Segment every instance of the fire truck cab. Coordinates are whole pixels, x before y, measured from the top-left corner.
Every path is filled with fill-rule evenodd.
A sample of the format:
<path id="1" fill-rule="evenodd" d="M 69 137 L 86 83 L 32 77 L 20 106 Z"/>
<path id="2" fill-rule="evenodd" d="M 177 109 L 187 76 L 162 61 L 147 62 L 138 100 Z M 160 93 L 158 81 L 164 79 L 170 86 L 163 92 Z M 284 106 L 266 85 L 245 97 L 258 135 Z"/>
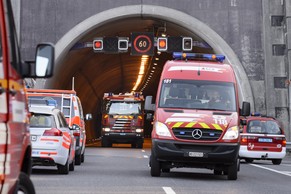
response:
<path id="1" fill-rule="evenodd" d="M 238 155 L 240 146 L 239 139 L 240 113 L 237 84 L 234 72 L 231 65 L 221 63 L 226 58 L 222 55 L 185 53 L 174 53 L 173 56 L 175 60 L 167 61 L 162 72 L 158 88 L 156 101 L 155 105 L 151 103 L 152 97 L 147 96 L 145 104 L 146 110 L 155 110 L 152 135 L 152 147 L 150 160 L 151 176 L 160 176 L 161 172 L 170 172 L 170 169 L 176 167 L 184 167 L 205 168 L 214 170 L 214 174 L 219 175 L 226 174 L 229 180 L 236 180 L 239 167 L 239 159 Z M 244 101 L 242 109 L 242 115 L 249 115 L 250 111 L 250 104 Z"/>
<path id="2" fill-rule="evenodd" d="M 139 93 L 132 94 L 130 93 L 116 95 L 111 93 L 105 93 L 103 98 L 102 117 L 102 129 L 101 134 L 102 142 L 102 147 L 111 147 L 113 143 L 130 143 L 133 148 L 142 148 L 144 140 L 144 100 L 143 96 Z"/>
<path id="3" fill-rule="evenodd" d="M 19 48 L 17 39 L 17 35 L 15 32 L 13 14 L 10 0 L 0 0 L 0 193 L 18 193 L 18 192 L 34 194 L 35 192 L 34 187 L 29 177 L 31 172 L 31 149 L 30 136 L 28 126 L 29 121 L 28 108 L 25 93 L 25 84 L 23 78 L 42 78 L 51 77 L 53 72 L 54 52 L 54 47 L 50 44 L 40 44 L 37 46 L 35 63 L 22 62 L 20 56 Z"/>

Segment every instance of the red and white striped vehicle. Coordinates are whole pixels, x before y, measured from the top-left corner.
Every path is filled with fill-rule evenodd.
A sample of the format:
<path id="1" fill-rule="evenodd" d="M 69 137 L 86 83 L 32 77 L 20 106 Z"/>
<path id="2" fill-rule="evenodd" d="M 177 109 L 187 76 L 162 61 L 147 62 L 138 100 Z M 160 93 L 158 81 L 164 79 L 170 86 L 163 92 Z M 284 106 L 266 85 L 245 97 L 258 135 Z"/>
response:
<path id="1" fill-rule="evenodd" d="M 76 142 L 73 133 L 72 129 L 70 129 L 62 112 L 58 109 L 54 107 L 48 106 L 37 106 L 33 107 L 30 107 L 29 111 L 30 111 L 32 115 L 30 119 L 30 129 L 32 148 L 32 165 L 34 166 L 38 165 L 45 166 L 57 166 L 59 174 L 68 174 L 70 169 L 73 172 L 75 163 L 74 159 L 75 155 L 75 150 Z"/>
<path id="2" fill-rule="evenodd" d="M 265 117 L 255 114 L 257 115 L 247 117 L 244 121 L 243 119 L 244 124 L 241 130 L 241 142 L 239 154 L 239 157 L 249 163 L 253 162 L 253 160 L 272 160 L 272 164 L 279 165 L 286 154 L 286 141 L 283 128 L 278 121 L 271 117 Z"/>

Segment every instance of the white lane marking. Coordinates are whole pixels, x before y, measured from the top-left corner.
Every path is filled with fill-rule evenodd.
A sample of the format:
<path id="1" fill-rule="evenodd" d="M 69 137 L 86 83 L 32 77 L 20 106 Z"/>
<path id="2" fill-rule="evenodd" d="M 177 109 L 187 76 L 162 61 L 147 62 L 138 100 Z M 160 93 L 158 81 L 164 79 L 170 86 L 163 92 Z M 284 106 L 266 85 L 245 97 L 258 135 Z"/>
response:
<path id="1" fill-rule="evenodd" d="M 162 187 L 166 194 L 176 194 L 171 187 Z"/>
<path id="2" fill-rule="evenodd" d="M 147 155 L 143 155 L 144 158 L 148 158 L 148 156 Z"/>
<path id="3" fill-rule="evenodd" d="M 289 174 L 285 172 L 279 171 L 269 168 L 254 164 L 250 164 L 250 165 L 260 168 L 274 172 L 276 172 L 276 173 L 284 175 L 289 176 L 291 177 L 291 174 Z"/>

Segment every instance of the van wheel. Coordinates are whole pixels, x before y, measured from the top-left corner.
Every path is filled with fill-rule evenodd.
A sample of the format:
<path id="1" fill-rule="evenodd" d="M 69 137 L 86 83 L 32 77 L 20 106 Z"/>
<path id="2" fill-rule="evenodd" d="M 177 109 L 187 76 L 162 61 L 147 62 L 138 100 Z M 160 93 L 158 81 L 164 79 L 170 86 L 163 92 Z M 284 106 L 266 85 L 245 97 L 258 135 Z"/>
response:
<path id="1" fill-rule="evenodd" d="M 81 155 L 75 155 L 75 164 L 77 165 L 81 165 Z"/>
<path id="2" fill-rule="evenodd" d="M 236 160 L 234 164 L 228 167 L 228 169 L 227 176 L 228 180 L 237 180 L 238 168 L 238 160 Z"/>
<path id="3" fill-rule="evenodd" d="M 151 176 L 155 177 L 159 177 L 161 174 L 161 167 L 160 163 L 156 158 L 154 154 L 152 152 L 152 155 L 150 157 L 150 163 L 151 169 L 150 173 L 151 171 Z"/>
<path id="4" fill-rule="evenodd" d="M 282 159 L 273 159 L 272 162 L 274 165 L 280 165 L 282 161 Z"/>
<path id="5" fill-rule="evenodd" d="M 35 190 L 33 184 L 28 175 L 23 172 L 21 172 L 19 176 L 19 183 L 18 181 L 17 189 L 16 193 L 33 194 L 35 194 Z"/>
<path id="6" fill-rule="evenodd" d="M 83 154 L 81 154 L 81 162 L 84 163 L 85 157 L 85 150 Z"/>
<path id="7" fill-rule="evenodd" d="M 249 158 L 245 158 L 246 163 L 252 163 L 253 161 L 253 159 Z"/>
<path id="8" fill-rule="evenodd" d="M 64 166 L 59 164 L 57 166 L 59 175 L 60 174 L 69 174 L 69 166 L 68 159 L 66 163 Z"/>
<path id="9" fill-rule="evenodd" d="M 74 159 L 69 166 L 69 170 L 72 171 L 74 171 L 75 165 L 75 159 Z"/>

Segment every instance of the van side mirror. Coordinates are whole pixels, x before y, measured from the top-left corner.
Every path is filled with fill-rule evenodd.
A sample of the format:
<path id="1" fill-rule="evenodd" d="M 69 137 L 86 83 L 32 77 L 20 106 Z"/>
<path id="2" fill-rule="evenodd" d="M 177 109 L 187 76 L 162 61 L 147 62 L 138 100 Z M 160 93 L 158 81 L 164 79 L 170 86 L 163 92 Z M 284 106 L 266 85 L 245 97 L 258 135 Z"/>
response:
<path id="1" fill-rule="evenodd" d="M 241 116 L 249 116 L 250 114 L 250 103 L 248 102 L 243 102 L 241 112 Z"/>
<path id="2" fill-rule="evenodd" d="M 86 114 L 85 119 L 86 121 L 87 119 L 87 121 L 92 119 L 92 115 L 93 114 L 90 113 Z"/>
<path id="3" fill-rule="evenodd" d="M 155 111 L 155 104 L 152 104 L 152 96 L 146 96 L 145 103 L 145 110 L 150 111 Z"/>
<path id="4" fill-rule="evenodd" d="M 23 64 L 23 71 L 22 73 L 24 78 L 47 78 L 52 77 L 53 73 L 54 65 L 55 49 L 53 45 L 50 43 L 42 43 L 37 45 L 35 60 L 36 61 L 28 61 Z"/>

